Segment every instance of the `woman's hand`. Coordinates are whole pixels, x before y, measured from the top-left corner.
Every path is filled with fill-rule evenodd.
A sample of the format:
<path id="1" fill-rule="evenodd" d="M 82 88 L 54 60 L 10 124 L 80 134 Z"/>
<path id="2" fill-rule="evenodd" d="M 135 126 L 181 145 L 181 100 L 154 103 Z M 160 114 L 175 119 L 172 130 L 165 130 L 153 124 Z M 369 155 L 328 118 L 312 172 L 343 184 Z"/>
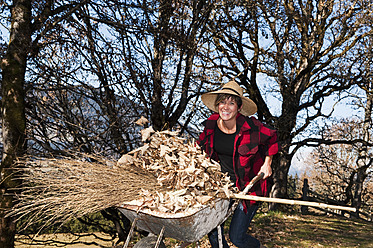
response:
<path id="1" fill-rule="evenodd" d="M 263 172 L 264 174 L 264 175 L 263 179 L 265 179 L 271 176 L 272 174 L 272 170 L 271 165 L 273 156 L 266 156 L 265 159 L 264 163 L 261 168 L 259 172 L 257 173 L 259 174 Z"/>

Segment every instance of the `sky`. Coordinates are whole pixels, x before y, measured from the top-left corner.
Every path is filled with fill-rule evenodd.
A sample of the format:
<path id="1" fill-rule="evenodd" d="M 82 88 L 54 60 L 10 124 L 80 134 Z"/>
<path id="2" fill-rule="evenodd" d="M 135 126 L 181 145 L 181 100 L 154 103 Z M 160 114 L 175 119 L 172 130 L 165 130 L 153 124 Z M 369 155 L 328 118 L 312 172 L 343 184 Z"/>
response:
<path id="1" fill-rule="evenodd" d="M 323 113 L 330 113 L 334 106 L 334 110 L 331 117 L 338 119 L 343 118 L 350 118 L 363 115 L 362 109 L 355 109 L 353 105 L 351 105 L 352 99 L 347 97 L 349 95 L 344 94 L 340 102 L 336 103 L 336 96 L 331 96 L 325 99 L 323 106 Z M 281 113 L 281 109 L 282 97 L 275 97 L 275 95 L 279 95 L 278 90 L 278 84 L 270 79 L 264 76 L 258 76 L 258 85 L 264 99 L 268 106 L 271 113 L 275 116 L 279 116 Z M 289 174 L 292 175 L 298 174 L 299 175 L 303 174 L 308 168 L 305 162 L 306 160 L 310 159 L 309 156 L 313 149 L 313 147 L 304 147 L 298 150 L 293 158 L 291 166 L 289 170 Z M 353 92 L 356 95 L 364 98 L 364 93 L 360 90 L 356 88 Z M 322 125 L 326 121 L 321 119 L 313 125 Z M 309 131 L 309 134 L 305 133 L 303 136 L 312 135 Z"/>
<path id="2" fill-rule="evenodd" d="M 302 175 L 308 168 L 305 161 L 311 158 L 309 156 L 313 149 L 312 147 L 304 147 L 297 152 L 293 158 L 291 166 L 289 171 L 289 175 L 296 175 L 294 174 Z M 332 115 L 332 117 L 339 119 L 342 118 L 352 118 L 358 116 L 362 117 L 363 114 L 362 109 L 358 109 L 354 108 L 351 104 L 351 98 L 346 98 L 339 103 L 335 105 L 335 109 Z M 324 104 L 325 104 L 325 108 L 328 113 L 333 106 L 335 102 L 331 99 L 327 99 Z M 364 95 L 361 91 L 357 93 L 362 95 L 360 96 Z"/>

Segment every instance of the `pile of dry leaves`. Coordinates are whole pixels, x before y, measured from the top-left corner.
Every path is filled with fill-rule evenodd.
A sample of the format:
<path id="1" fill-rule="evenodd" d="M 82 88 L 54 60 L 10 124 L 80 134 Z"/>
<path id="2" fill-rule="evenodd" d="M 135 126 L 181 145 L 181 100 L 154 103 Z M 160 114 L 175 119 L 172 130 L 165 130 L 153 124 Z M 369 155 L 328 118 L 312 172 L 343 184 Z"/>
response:
<path id="1" fill-rule="evenodd" d="M 235 189 L 233 188 L 229 177 L 221 172 L 219 164 L 207 158 L 207 157 L 194 142 L 189 142 L 178 136 L 178 132 L 167 131 L 155 132 L 151 127 L 142 130 L 142 138 L 145 144 L 137 149 L 121 157 L 117 164 L 126 166 L 143 168 L 156 176 L 159 183 L 168 189 L 164 192 L 145 190 L 141 192 L 142 199 L 132 202 L 132 203 L 148 209 L 174 213 L 199 208 L 217 197 L 229 198 Z"/>
<path id="2" fill-rule="evenodd" d="M 19 161 L 20 166 L 19 171 L 20 178 L 24 183 L 21 189 L 16 190 L 18 200 L 10 214 L 20 218 L 28 217 L 27 225 L 40 221 L 48 225 L 54 222 L 62 222 L 111 207 L 117 207 L 130 204 L 134 204 L 142 209 L 155 210 L 166 213 L 174 213 L 198 209 L 204 205 L 209 204 L 214 198 L 219 197 L 228 198 L 235 190 L 227 175 L 221 174 L 219 164 L 210 161 L 194 142 L 189 142 L 178 136 L 178 132 L 164 131 L 155 133 L 151 127 L 142 130 L 142 137 L 144 145 L 123 156 L 117 161 L 110 161 L 99 156 L 84 154 L 61 158 L 45 158 L 27 157 Z"/>

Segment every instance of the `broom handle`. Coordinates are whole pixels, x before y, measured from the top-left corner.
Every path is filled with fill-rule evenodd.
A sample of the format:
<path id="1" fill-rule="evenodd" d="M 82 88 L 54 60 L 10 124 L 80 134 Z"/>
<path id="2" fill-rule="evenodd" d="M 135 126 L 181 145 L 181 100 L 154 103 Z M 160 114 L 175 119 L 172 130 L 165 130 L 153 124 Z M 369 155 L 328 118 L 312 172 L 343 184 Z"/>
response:
<path id="1" fill-rule="evenodd" d="M 286 199 L 276 198 L 265 197 L 250 195 L 244 195 L 242 193 L 238 194 L 233 194 L 232 198 L 246 200 L 260 201 L 267 202 L 278 203 L 296 205 L 312 206 L 314 207 L 325 208 L 341 210 L 356 212 L 356 208 L 352 207 L 341 206 L 335 205 L 331 205 L 323 203 L 305 201 L 297 200 Z"/>

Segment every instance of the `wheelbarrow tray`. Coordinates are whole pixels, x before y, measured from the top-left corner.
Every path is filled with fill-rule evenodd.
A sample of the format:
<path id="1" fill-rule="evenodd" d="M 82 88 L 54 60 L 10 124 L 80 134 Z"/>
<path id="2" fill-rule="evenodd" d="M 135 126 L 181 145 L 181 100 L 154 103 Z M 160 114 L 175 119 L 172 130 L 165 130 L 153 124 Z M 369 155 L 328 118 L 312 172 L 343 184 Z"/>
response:
<path id="1" fill-rule="evenodd" d="M 139 209 L 139 206 L 129 205 L 122 204 L 118 209 L 132 222 L 136 219 L 136 226 L 140 229 L 158 235 L 160 234 L 163 227 L 164 227 L 164 231 L 163 236 L 190 243 L 198 241 L 215 228 L 224 222 L 230 215 L 232 211 L 230 207 L 230 201 L 227 199 L 217 199 L 209 205 L 206 205 L 197 210 L 180 213 L 165 213 L 157 211 L 152 211 Z"/>

